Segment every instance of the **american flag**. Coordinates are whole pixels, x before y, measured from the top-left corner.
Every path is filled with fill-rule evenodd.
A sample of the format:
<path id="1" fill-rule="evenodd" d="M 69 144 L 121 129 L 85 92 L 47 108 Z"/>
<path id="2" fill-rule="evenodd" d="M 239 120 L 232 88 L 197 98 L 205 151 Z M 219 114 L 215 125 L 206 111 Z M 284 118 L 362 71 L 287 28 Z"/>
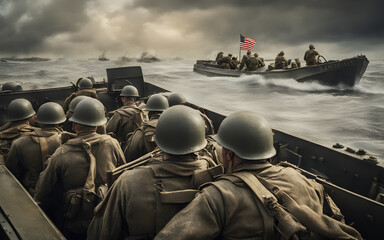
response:
<path id="1" fill-rule="evenodd" d="M 254 46 L 256 42 L 256 40 L 250 38 L 244 37 L 241 33 L 240 36 L 240 49 L 243 50 L 249 50 L 253 51 Z"/>

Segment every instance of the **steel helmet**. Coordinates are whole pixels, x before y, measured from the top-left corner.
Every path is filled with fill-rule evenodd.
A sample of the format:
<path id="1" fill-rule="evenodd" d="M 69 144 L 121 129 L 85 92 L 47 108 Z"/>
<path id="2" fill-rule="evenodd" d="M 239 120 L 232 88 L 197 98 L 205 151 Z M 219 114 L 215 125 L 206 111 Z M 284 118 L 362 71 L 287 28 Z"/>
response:
<path id="1" fill-rule="evenodd" d="M 314 45 L 312 44 L 310 44 L 309 47 L 309 49 L 315 49 Z"/>
<path id="2" fill-rule="evenodd" d="M 68 120 L 82 125 L 97 127 L 95 126 L 100 126 L 106 123 L 107 121 L 106 117 L 105 116 L 105 110 L 104 105 L 98 100 L 93 98 L 89 98 L 83 100 L 79 102 L 75 108 L 72 117 Z"/>
<path id="3" fill-rule="evenodd" d="M 66 121 L 66 119 L 65 114 L 63 109 L 59 104 L 52 102 L 47 102 L 40 106 L 40 107 L 37 112 L 36 122 L 42 124 L 46 124 L 51 125 L 56 124 L 60 124 Z"/>
<path id="4" fill-rule="evenodd" d="M 128 86 L 124 86 L 121 92 L 120 96 L 127 97 L 139 97 L 139 94 L 137 88 L 131 85 L 126 85 Z"/>
<path id="5" fill-rule="evenodd" d="M 148 100 L 146 104 L 145 110 L 150 111 L 157 111 L 162 112 L 166 110 L 169 106 L 169 104 L 167 98 L 160 94 L 153 94 Z"/>
<path id="6" fill-rule="evenodd" d="M 91 79 L 87 78 L 81 78 L 79 81 L 78 85 L 79 89 L 89 89 L 93 88 L 93 84 Z"/>
<path id="7" fill-rule="evenodd" d="M 284 56 L 285 55 L 284 51 L 281 51 L 279 54 L 279 55 Z"/>
<path id="8" fill-rule="evenodd" d="M 254 56 L 257 57 L 259 56 L 258 53 L 254 53 Z"/>
<path id="9" fill-rule="evenodd" d="M 168 99 L 169 105 L 170 107 L 176 105 L 182 104 L 188 101 L 187 100 L 181 93 L 172 93 L 167 97 Z"/>
<path id="10" fill-rule="evenodd" d="M 262 117 L 252 112 L 246 111 L 242 111 L 231 114 L 223 120 L 216 135 L 214 135 L 214 139 L 223 147 L 235 153 L 240 158 L 248 160 L 261 160 L 273 157 L 277 153 L 273 145 L 273 132 L 268 122 Z"/>
<path id="11" fill-rule="evenodd" d="M 198 112 L 189 107 L 181 105 L 171 107 L 164 111 L 158 121 L 155 136 L 155 141 L 157 145 L 163 152 L 176 155 L 182 155 L 192 153 L 201 150 L 206 146 L 207 142 L 205 138 L 205 125 L 203 120 Z"/>
<path id="12" fill-rule="evenodd" d="M 89 96 L 81 95 L 82 96 L 78 96 L 72 99 L 69 105 L 69 110 L 67 110 L 73 113 L 75 108 L 80 101 L 90 98 Z"/>
<path id="13" fill-rule="evenodd" d="M 14 100 L 10 102 L 7 109 L 8 121 L 12 121 L 11 122 L 15 121 L 24 120 L 29 118 L 36 114 L 31 104 L 27 99 L 21 98 Z"/>
<path id="14" fill-rule="evenodd" d="M 2 91 L 10 91 L 14 92 L 17 91 L 21 91 L 23 90 L 21 85 L 14 82 L 7 82 L 2 85 Z"/>

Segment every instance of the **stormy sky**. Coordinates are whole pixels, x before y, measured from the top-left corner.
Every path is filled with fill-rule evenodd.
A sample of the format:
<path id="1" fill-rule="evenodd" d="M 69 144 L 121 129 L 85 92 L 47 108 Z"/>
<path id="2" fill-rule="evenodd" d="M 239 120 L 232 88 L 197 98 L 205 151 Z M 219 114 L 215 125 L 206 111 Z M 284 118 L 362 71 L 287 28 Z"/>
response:
<path id="1" fill-rule="evenodd" d="M 284 50 L 287 57 L 301 57 L 311 42 L 326 58 L 335 59 L 354 56 L 361 53 L 367 55 L 369 59 L 384 59 L 384 1 L 380 0 L 270 0 L 266 1 L 254 0 L 0 0 L 0 57 L 13 56 L 83 57 L 96 57 L 106 52 L 107 57 L 138 57 L 144 50 L 161 58 L 172 57 L 213 59 L 218 51 L 239 55 L 239 33 L 257 40 L 255 51 L 265 57 L 274 57 L 279 51 Z"/>

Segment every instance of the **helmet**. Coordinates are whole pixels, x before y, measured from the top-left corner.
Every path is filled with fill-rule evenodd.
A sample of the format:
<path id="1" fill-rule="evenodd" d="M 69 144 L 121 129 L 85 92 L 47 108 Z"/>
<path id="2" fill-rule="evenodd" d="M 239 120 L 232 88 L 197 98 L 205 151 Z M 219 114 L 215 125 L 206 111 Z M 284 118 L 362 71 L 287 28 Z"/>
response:
<path id="1" fill-rule="evenodd" d="M 277 153 L 273 145 L 273 133 L 269 124 L 264 118 L 252 112 L 246 111 L 240 111 L 242 112 L 237 112 L 230 115 L 224 119 L 219 128 L 218 133 L 213 138 L 223 147 L 232 151 L 239 157 L 248 160 L 263 160 L 272 157 Z"/>
<path id="2" fill-rule="evenodd" d="M 254 53 L 254 56 L 257 57 L 259 56 L 258 53 Z"/>
<path id="3" fill-rule="evenodd" d="M 14 100 L 10 102 L 7 109 L 8 121 L 17 121 L 27 119 L 31 117 L 36 114 L 31 104 L 27 99 L 21 98 Z"/>
<path id="4" fill-rule="evenodd" d="M 247 52 L 248 56 L 249 55 L 253 52 L 249 50 Z"/>
<path id="5" fill-rule="evenodd" d="M 150 111 L 158 111 L 162 112 L 168 108 L 169 106 L 169 104 L 167 98 L 160 94 L 154 94 L 156 95 L 152 95 L 148 100 L 146 105 L 145 110 Z"/>
<path id="6" fill-rule="evenodd" d="M 104 105 L 98 100 L 93 98 L 89 98 L 83 100 L 79 102 L 75 108 L 72 117 L 68 120 L 79 124 L 80 124 L 88 126 L 94 126 L 92 127 L 100 126 L 106 123 L 108 121 L 107 120 L 105 116 L 105 110 Z"/>
<path id="7" fill-rule="evenodd" d="M 315 49 L 314 45 L 312 44 L 310 44 L 309 47 L 309 49 Z"/>
<path id="8" fill-rule="evenodd" d="M 181 105 L 171 107 L 164 111 L 158 121 L 155 136 L 155 141 L 157 145 L 163 152 L 176 155 L 182 155 L 192 153 L 201 150 L 206 146 L 207 142 L 205 138 L 205 124 L 202 118 L 198 112 L 189 107 Z"/>
<path id="9" fill-rule="evenodd" d="M 227 55 L 230 57 L 232 57 L 232 54 L 230 53 Z"/>
<path id="10" fill-rule="evenodd" d="M 124 86 L 121 92 L 120 96 L 129 97 L 139 97 L 139 94 L 137 88 L 133 87 L 135 86 L 129 85 L 128 86 Z"/>
<path id="11" fill-rule="evenodd" d="M 21 85 L 18 84 L 14 82 L 7 82 L 2 85 L 2 91 L 10 91 L 14 92 L 17 91 L 21 91 L 23 90 Z"/>
<path id="12" fill-rule="evenodd" d="M 94 86 L 93 85 L 92 81 L 88 78 L 81 78 L 78 83 L 79 90 L 80 89 L 90 89 Z"/>
<path id="13" fill-rule="evenodd" d="M 279 54 L 279 55 L 284 56 L 285 55 L 284 51 L 281 51 Z"/>
<path id="14" fill-rule="evenodd" d="M 36 122 L 42 124 L 60 124 L 66 121 L 66 119 L 63 108 L 58 104 L 53 102 L 48 102 L 40 106 L 37 113 Z"/>
<path id="15" fill-rule="evenodd" d="M 80 101 L 90 98 L 89 96 L 81 95 L 82 96 L 78 96 L 72 99 L 69 105 L 69 111 L 73 113 L 75 108 Z"/>
<path id="16" fill-rule="evenodd" d="M 172 106 L 182 104 L 188 101 L 187 100 L 181 93 L 171 93 L 168 97 L 169 106 L 171 107 Z"/>

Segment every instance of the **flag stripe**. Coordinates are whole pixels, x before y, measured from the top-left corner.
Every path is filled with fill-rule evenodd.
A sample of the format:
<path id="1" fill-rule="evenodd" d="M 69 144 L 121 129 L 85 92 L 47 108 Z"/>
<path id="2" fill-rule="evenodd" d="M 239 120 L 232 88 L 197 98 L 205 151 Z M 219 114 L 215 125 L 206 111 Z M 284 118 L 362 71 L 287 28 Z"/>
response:
<path id="1" fill-rule="evenodd" d="M 256 40 L 250 38 L 244 37 L 244 36 L 240 34 L 240 49 L 245 50 L 250 50 L 252 51 L 256 42 Z"/>

